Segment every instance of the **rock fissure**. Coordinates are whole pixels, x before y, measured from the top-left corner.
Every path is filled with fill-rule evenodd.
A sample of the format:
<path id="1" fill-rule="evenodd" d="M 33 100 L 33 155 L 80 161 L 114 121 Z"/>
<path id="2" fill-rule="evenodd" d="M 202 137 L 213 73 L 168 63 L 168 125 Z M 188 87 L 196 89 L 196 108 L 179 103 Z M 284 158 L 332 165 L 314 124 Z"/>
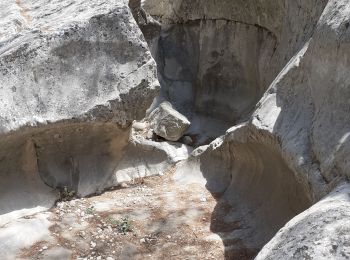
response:
<path id="1" fill-rule="evenodd" d="M 215 22 L 217 21 L 221 22 L 223 21 L 229 23 L 233 23 L 245 25 L 255 27 L 265 31 L 272 35 L 276 40 L 277 42 L 277 37 L 274 32 L 271 31 L 267 28 L 258 24 L 249 23 L 242 21 L 229 19 L 217 17 L 215 18 L 208 18 L 204 17 L 204 18 L 193 19 L 181 20 L 181 19 L 174 21 L 168 22 L 168 24 L 172 25 L 177 24 L 186 25 L 186 24 L 206 22 L 207 21 Z"/>

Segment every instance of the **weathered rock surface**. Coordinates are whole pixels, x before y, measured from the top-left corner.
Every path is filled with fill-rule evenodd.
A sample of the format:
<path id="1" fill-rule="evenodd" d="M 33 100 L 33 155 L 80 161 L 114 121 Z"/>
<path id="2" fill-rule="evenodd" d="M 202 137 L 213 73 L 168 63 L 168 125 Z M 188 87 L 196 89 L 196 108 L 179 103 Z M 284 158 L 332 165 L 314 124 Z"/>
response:
<path id="1" fill-rule="evenodd" d="M 350 256 L 350 248 L 348 243 L 349 239 L 350 217 L 350 213 L 349 209 L 350 205 L 349 197 L 350 185 L 340 185 L 336 190 L 304 212 L 299 215 L 286 224 L 266 246 L 262 250 L 256 258 L 256 260 L 289 259 L 318 259 L 322 260 L 331 259 L 348 259 Z"/>
<path id="2" fill-rule="evenodd" d="M 159 77 L 162 87 L 162 96 L 173 104 L 177 110 L 187 116 L 191 122 L 195 122 L 197 116 L 206 116 L 210 120 L 212 118 L 223 121 L 221 129 L 213 133 L 215 138 L 227 130 L 226 122 L 232 125 L 248 118 L 253 111 L 257 103 L 273 80 L 290 59 L 310 37 L 327 1 L 317 1 L 313 0 L 301 1 L 265 1 L 261 2 L 251 1 L 204 1 L 178 0 L 174 1 L 166 0 L 147 0 L 144 5 L 145 10 L 159 19 L 163 23 L 156 56 L 159 69 Z M 201 130 L 193 129 L 193 134 L 200 133 L 206 130 L 206 125 L 214 124 L 220 126 L 218 122 L 199 125 Z"/>
<path id="3" fill-rule="evenodd" d="M 162 102 L 157 108 L 152 111 L 148 117 L 149 122 L 150 120 L 151 127 L 156 134 L 170 141 L 178 141 L 183 135 L 189 127 L 190 123 L 186 117 L 174 109 L 169 102 Z"/>
<path id="4" fill-rule="evenodd" d="M 349 154 L 350 150 L 349 83 L 350 4 L 345 0 L 261 1 L 171 0 L 123 1 L 39 1 L 0 3 L 0 146 L 0 226 L 9 220 L 50 206 L 58 194 L 52 188 L 67 186 L 83 196 L 123 182 L 163 173 L 170 165 L 179 164 L 175 174 L 185 185 L 194 184 L 185 180 L 197 180 L 209 190 L 225 214 L 219 214 L 217 208 L 212 211 L 210 229 L 220 237 L 224 245 L 226 258 L 249 259 L 261 249 L 256 259 L 348 259 L 350 255 L 347 233 L 349 229 Z M 193 151 L 187 145 L 152 141 L 152 128 L 160 136 L 175 142 L 185 133 L 196 145 L 207 143 Z M 155 101 L 158 86 L 156 65 L 144 39 L 148 41 L 158 65 L 158 76 L 163 89 Z M 143 118 L 151 104 L 149 122 Z M 3 239 L 14 230 L 10 223 Z M 169 101 L 179 113 L 172 111 L 171 106 L 162 101 Z M 149 14 L 163 24 L 151 20 Z M 41 236 L 47 236 L 45 226 Z"/>
<path id="5" fill-rule="evenodd" d="M 348 132 L 350 128 L 347 112 L 350 92 L 346 84 L 350 81 L 345 69 L 349 66 L 347 58 L 349 54 L 346 48 L 349 34 L 347 17 L 348 11 L 346 1 L 329 1 L 320 19 L 312 37 L 290 61 L 275 80 L 258 105 L 252 119 L 252 125 L 260 131 L 271 133 L 280 140 L 284 155 L 301 179 L 310 186 L 316 199 L 323 194 L 322 188 L 331 188 L 341 181 L 348 178 L 348 160 L 344 159 L 348 156 Z"/>
<path id="6" fill-rule="evenodd" d="M 51 189 L 66 186 L 77 191 L 81 195 L 87 195 L 103 189 L 114 171 L 128 142 L 130 127 L 133 120 L 143 118 L 159 89 L 156 74 L 156 65 L 149 51 L 146 43 L 128 7 L 128 1 L 74 1 L 70 0 L 58 1 L 25 1 L 1 2 L 0 8 L 0 144 L 2 148 L 0 154 L 0 214 L 8 213 L 15 210 L 51 205 L 58 192 Z"/>
<path id="7" fill-rule="evenodd" d="M 54 238 L 51 233 L 49 229 L 52 224 L 48 219 L 53 215 L 49 212 L 40 213 L 32 218 L 26 219 L 24 218 L 16 220 L 12 220 L 12 222 L 5 224 L 1 223 L 0 231 L 0 247 L 2 254 L 1 258 L 5 260 L 9 260 L 18 258 L 27 259 L 20 256 L 19 252 L 25 248 L 30 248 L 33 244 L 46 242 L 53 242 Z"/>
<path id="8" fill-rule="evenodd" d="M 237 211 L 236 219 L 246 228 L 236 234 L 246 245 L 259 247 L 269 240 L 289 219 L 318 201 L 341 183 L 347 183 L 349 179 L 349 103 L 349 53 L 348 49 L 349 35 L 349 3 L 345 1 L 262 1 L 220 1 L 162 1 L 158 5 L 156 1 L 148 0 L 144 8 L 164 23 L 159 43 L 159 64 L 163 98 L 173 102 L 183 114 L 202 114 L 204 108 L 211 107 L 209 117 L 217 117 L 232 124 L 246 120 L 246 122 L 230 129 L 225 135 L 207 146 L 196 149 L 193 156 L 182 168 L 183 173 L 197 172 L 207 177 L 209 187 L 231 203 Z M 343 242 L 343 233 L 348 227 L 346 195 L 336 196 L 332 211 L 328 211 L 327 203 L 334 193 L 289 223 L 265 248 L 257 259 L 348 259 L 349 246 Z M 311 233 L 310 220 L 320 227 L 322 234 Z M 321 222 L 339 221 L 346 227 L 327 226 Z M 314 218 L 307 215 L 315 210 L 319 212 Z M 311 241 L 321 241 L 319 245 L 312 245 Z M 331 243 L 340 239 L 338 246 Z M 299 233 L 311 236 L 305 239 Z"/>
<path id="9" fill-rule="evenodd" d="M 202 176 L 207 180 L 206 187 L 218 199 L 218 204 L 227 203 L 231 209 L 227 211 L 227 216 L 222 224 L 228 226 L 234 224 L 237 230 L 233 234 L 223 232 L 219 233 L 226 245 L 226 257 L 230 258 L 231 247 L 239 247 L 235 241 L 240 240 L 243 247 L 251 251 L 256 251 L 268 242 L 278 230 L 290 219 L 311 205 L 311 199 L 307 190 L 297 178 L 280 155 L 280 149 L 276 146 L 261 143 L 257 142 L 255 134 L 248 129 L 245 124 L 228 131 L 226 135 L 218 138 L 209 145 L 200 147 L 193 151 L 192 156 L 178 167 L 178 175 Z"/>
<path id="10" fill-rule="evenodd" d="M 345 1 L 336 1 L 330 0 L 327 5 L 319 21 L 312 37 L 287 65 L 276 79 L 262 99 L 252 119 L 252 125 L 261 131 L 268 132 L 274 135 L 278 139 L 283 150 L 282 154 L 300 180 L 310 189 L 310 193 L 316 201 L 331 190 L 341 182 L 347 182 L 349 177 L 349 163 L 348 158 L 350 146 L 348 141 L 350 125 L 348 112 L 350 92 L 348 87 L 349 75 L 346 71 L 349 67 L 349 52 L 347 47 L 349 40 L 349 3 Z M 339 251 L 331 248 L 326 242 L 322 244 L 326 247 L 320 252 L 315 251 L 321 247 L 310 247 L 308 241 L 317 241 L 319 238 L 317 234 L 311 234 L 305 242 L 305 247 L 297 250 L 298 237 L 295 232 L 287 232 L 290 238 L 295 238 L 294 252 L 297 258 L 298 250 L 302 254 L 309 254 L 312 259 L 345 259 L 349 257 L 349 245 L 342 244 L 342 231 L 329 231 L 328 226 L 321 226 L 320 230 L 328 241 L 339 241 Z M 319 216 L 318 223 L 334 214 L 335 218 L 342 216 L 344 229 L 348 229 L 347 220 L 347 214 L 344 210 L 344 199 L 340 198 L 339 203 L 335 203 L 332 211 Z M 271 251 L 265 250 L 262 255 L 268 258 L 282 258 L 284 253 L 292 246 L 285 241 L 278 248 Z M 303 223 L 305 230 L 309 229 L 309 222 L 310 218 L 306 217 Z M 327 210 L 327 206 L 321 202 L 319 211 Z M 299 248 L 304 245 L 299 243 Z"/>
<path id="11" fill-rule="evenodd" d="M 108 185 L 112 187 L 128 181 L 132 181 L 155 175 L 163 175 L 169 167 L 171 167 L 179 162 L 187 159 L 191 153 L 193 149 L 183 144 L 171 142 L 156 142 L 152 140 L 153 134 L 154 134 L 149 122 L 140 122 L 134 121 L 132 127 L 129 142 L 125 150 L 122 158 L 115 169 L 115 173 L 108 182 Z"/>
<path id="12" fill-rule="evenodd" d="M 142 6 L 142 2 L 144 2 L 145 1 L 137 0 L 129 0 L 129 6 L 132 12 L 133 16 L 140 28 L 148 44 L 150 49 L 154 52 L 153 48 L 157 48 L 157 42 L 161 29 L 161 24 L 145 11 Z"/>

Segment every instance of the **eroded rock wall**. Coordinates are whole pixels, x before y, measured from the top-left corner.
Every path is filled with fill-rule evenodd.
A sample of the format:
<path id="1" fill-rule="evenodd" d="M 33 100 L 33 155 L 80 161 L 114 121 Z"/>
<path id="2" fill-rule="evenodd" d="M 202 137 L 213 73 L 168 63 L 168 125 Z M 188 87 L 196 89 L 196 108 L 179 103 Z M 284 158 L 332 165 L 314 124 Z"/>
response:
<path id="1" fill-rule="evenodd" d="M 348 243 L 349 219 L 349 192 L 350 188 L 347 183 L 338 187 L 319 202 L 314 205 L 287 223 L 265 247 L 261 251 L 256 258 L 257 260 L 288 259 L 348 259 L 350 252 Z"/>
<path id="2" fill-rule="evenodd" d="M 228 229 L 226 234 L 223 229 L 218 232 L 222 238 L 227 250 L 232 250 L 233 246 L 238 248 L 237 241 L 240 241 L 242 247 L 252 251 L 257 251 L 269 241 L 280 228 L 292 218 L 310 206 L 312 202 L 309 190 L 296 176 L 281 156 L 281 151 L 274 139 L 266 135 L 264 143 L 258 139 L 262 136 L 246 125 L 242 125 L 229 130 L 226 135 L 218 138 L 209 145 L 197 148 L 192 154 L 191 158 L 183 163 L 178 168 L 179 176 L 193 175 L 203 176 L 206 180 L 206 187 L 220 203 L 226 202 L 231 208 L 226 212 L 225 221 L 222 225 L 235 226 Z M 215 210 L 212 217 L 215 218 Z"/>
<path id="3" fill-rule="evenodd" d="M 204 116 L 203 124 L 219 124 L 222 132 L 238 122 L 245 122 L 231 128 L 209 145 L 198 148 L 178 169 L 179 175 L 199 174 L 207 180 L 207 187 L 215 197 L 227 201 L 230 207 L 225 220 L 238 226 L 233 237 L 225 237 L 225 232 L 221 233 L 225 241 L 238 241 L 254 252 L 262 247 L 285 223 L 338 186 L 336 190 L 312 208 L 293 219 L 262 250 L 257 259 L 296 258 L 349 258 L 349 251 L 346 243 L 347 205 L 349 169 L 349 75 L 349 5 L 346 0 L 268 1 L 232 1 L 148 0 L 144 5 L 145 10 L 162 22 L 162 30 L 158 36 L 159 23 L 147 31 L 148 15 L 144 13 L 144 37 L 139 29 L 142 25 L 138 18 L 140 1 L 135 1 L 134 18 L 126 1 L 39 1 L 0 3 L 0 144 L 2 148 L 0 152 L 0 223 L 6 223 L 2 215 L 21 216 L 27 209 L 49 207 L 58 195 L 53 189 L 66 186 L 82 195 L 98 192 L 123 180 L 147 176 L 152 172 L 163 173 L 168 166 L 186 158 L 191 149 L 185 145 L 172 143 L 156 144 L 142 133 L 135 136 L 130 126 L 133 121 L 144 117 L 158 91 L 157 69 L 144 38 L 152 45 L 153 55 L 157 59 L 162 90 L 158 101 L 168 100 L 182 113 L 188 116 L 198 134 L 204 128 L 196 123 L 196 116 Z M 324 233 L 326 240 L 313 231 L 312 227 L 332 230 Z M 327 249 L 320 253 L 318 245 L 311 244 L 314 239 Z M 300 238 L 299 233 L 310 236 L 307 240 Z M 340 246 L 334 243 L 340 237 Z M 310 222 L 317 223 L 310 228 Z M 292 243 L 306 243 L 301 246 Z"/>
<path id="4" fill-rule="evenodd" d="M 347 1 L 329 1 L 319 21 L 312 38 L 307 42 L 302 50 L 280 74 L 261 101 L 252 121 L 257 128 L 266 130 L 280 139 L 287 161 L 295 168 L 295 173 L 309 185 L 315 200 L 319 199 L 337 186 L 348 181 L 349 174 L 348 159 L 348 142 L 349 122 L 348 117 L 349 93 L 348 84 L 349 80 L 347 71 L 349 67 L 348 57 L 349 27 L 349 5 Z M 343 212 L 347 199 L 345 194 L 350 190 L 346 185 L 338 189 L 338 194 L 331 194 L 304 214 L 292 220 L 260 254 L 259 259 L 269 259 L 285 257 L 296 258 L 303 255 L 312 259 L 349 258 L 349 247 L 343 244 L 343 233 L 347 228 L 347 213 Z M 319 234 L 312 232 L 302 246 L 297 246 L 298 241 L 289 248 L 287 241 L 280 240 L 281 236 L 295 238 L 297 233 L 294 223 L 302 219 L 298 224 L 298 228 L 304 224 L 306 229 L 313 218 L 327 240 L 320 239 Z M 328 203 L 331 200 L 335 201 L 331 210 Z M 326 225 L 334 221 L 334 226 Z M 320 250 L 319 244 L 325 249 Z M 310 239 L 316 243 L 311 244 Z M 280 244 L 277 249 L 276 242 Z"/>
<path id="5" fill-rule="evenodd" d="M 61 188 L 65 186 L 83 196 L 103 190 L 112 176 L 128 144 L 130 126 L 134 119 L 142 119 L 159 90 L 155 63 L 142 34 L 131 13 L 127 1 L 120 0 L 115 2 L 101 1 L 15 1 L 1 4 L 0 13 L 0 140 L 1 150 L 0 174 L 1 178 L 0 197 L 1 214 L 25 208 L 51 205 L 58 193 L 54 188 Z"/>
<path id="6" fill-rule="evenodd" d="M 310 36 L 327 1 L 295 1 L 266 1 L 262 2 L 250 1 L 156 1 L 149 0 L 143 5 L 146 10 L 163 22 L 163 29 L 159 41 L 157 62 L 158 60 L 163 97 L 174 103 L 180 112 L 190 115 L 196 113 L 220 119 L 232 124 L 241 120 L 245 120 L 253 110 L 256 104 L 274 78 L 294 54 Z"/>
<path id="7" fill-rule="evenodd" d="M 164 96 L 186 111 L 202 112 L 207 108 L 207 112 L 233 124 L 243 119 L 248 119 L 246 123 L 227 131 L 224 138 L 200 149 L 205 151 L 196 151 L 183 171 L 195 171 L 208 176 L 208 185 L 215 187 L 234 205 L 237 197 L 248 208 L 260 200 L 258 212 L 261 219 L 258 232 L 251 237 L 259 237 L 258 241 L 266 241 L 291 218 L 308 207 L 311 203 L 315 203 L 339 185 L 348 182 L 349 175 L 348 148 L 349 127 L 348 112 L 349 102 L 348 76 L 349 4 L 345 1 L 324 1 L 214 1 L 163 1 L 157 6 L 154 1 L 147 1 L 146 8 L 165 24 L 160 40 L 160 46 L 166 44 L 160 59 L 160 77 L 164 86 Z M 344 229 L 339 227 L 348 220 L 340 216 L 346 206 L 346 193 L 349 188 L 345 185 L 338 189 L 339 196 L 332 193 L 313 208 L 290 222 L 264 249 L 257 259 L 274 259 L 278 258 L 297 259 L 304 257 L 312 259 L 348 258 L 348 247 L 342 242 Z M 339 225 L 328 226 L 317 223 L 318 227 L 333 229 L 323 233 L 330 238 L 326 241 L 309 228 L 309 222 L 318 219 L 327 221 L 337 218 Z M 311 243 L 312 238 L 295 240 L 304 226 L 311 237 L 328 249 L 319 251 L 320 247 Z M 335 218 L 331 217 L 328 204 L 330 198 L 334 199 Z M 222 57 L 215 54 L 218 45 L 224 50 Z M 278 199 L 270 196 L 270 190 L 279 195 Z M 334 243 L 338 236 L 342 237 L 338 245 Z M 254 227 L 255 220 L 253 216 L 249 224 Z M 182 103 L 181 96 L 186 96 L 186 103 Z M 269 216 L 268 211 L 274 212 L 274 216 Z"/>

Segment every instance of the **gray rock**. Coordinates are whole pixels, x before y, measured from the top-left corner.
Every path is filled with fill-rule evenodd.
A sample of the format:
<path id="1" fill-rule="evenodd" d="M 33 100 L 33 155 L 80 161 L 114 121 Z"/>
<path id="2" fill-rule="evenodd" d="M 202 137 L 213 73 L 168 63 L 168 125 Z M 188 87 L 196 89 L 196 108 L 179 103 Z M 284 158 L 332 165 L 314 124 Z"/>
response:
<path id="1" fill-rule="evenodd" d="M 132 16 L 126 0 L 110 1 L 96 0 L 69 0 L 57 1 L 43 0 L 32 1 L 7 1 L 0 3 L 0 142 L 1 149 L 0 154 L 0 215 L 19 209 L 51 206 L 57 195 L 46 184 L 54 188 L 66 186 L 81 195 L 85 195 L 103 190 L 116 165 L 128 141 L 129 127 L 133 120 L 142 118 L 158 92 L 159 86 L 156 74 L 156 65 L 139 28 Z"/>
<path id="2" fill-rule="evenodd" d="M 311 39 L 307 41 L 298 53 L 289 62 L 275 80 L 258 105 L 252 119 L 252 125 L 260 136 L 269 134 L 280 141 L 281 152 L 289 166 L 309 193 L 315 203 L 341 182 L 346 182 L 350 176 L 349 171 L 350 164 L 348 159 L 350 150 L 349 134 L 350 124 L 349 105 L 350 91 L 349 87 L 350 77 L 348 72 L 349 66 L 349 57 L 348 40 L 350 36 L 349 28 L 349 1 L 330 0 L 327 5 L 316 27 Z M 320 247 L 310 245 L 309 238 L 302 242 L 294 233 L 284 230 L 283 233 L 295 239 L 292 244 L 280 241 L 278 248 L 270 244 L 259 259 L 291 259 L 283 256 L 289 249 L 293 248 L 290 253 L 295 253 L 295 259 L 300 259 L 304 255 L 309 254 L 311 259 L 345 259 L 349 257 L 350 246 L 342 243 L 344 229 L 348 229 L 350 225 L 342 217 L 344 226 L 338 228 L 339 232 L 330 230 L 342 221 L 335 221 L 334 226 L 319 223 L 324 219 L 331 219 L 331 215 L 338 216 L 339 212 L 348 220 L 349 207 L 343 207 L 335 201 L 336 205 L 326 213 L 326 206 L 323 214 L 319 214 L 314 220 L 311 216 L 302 219 L 298 229 L 312 240 L 317 238 L 317 234 L 311 233 L 310 223 L 315 223 L 315 230 L 322 232 L 322 238 L 330 242 L 321 241 Z M 332 241 L 337 241 L 341 244 L 338 249 L 331 246 Z M 280 238 L 277 233 L 275 242 Z"/>
<path id="3" fill-rule="evenodd" d="M 191 131 L 196 134 L 205 135 L 208 131 L 210 136 L 215 138 L 224 134 L 227 128 L 240 121 L 248 120 L 256 104 L 274 79 L 293 56 L 310 37 L 317 22 L 328 0 L 308 0 L 299 2 L 286 0 L 277 1 L 267 0 L 260 2 L 253 0 L 241 0 L 237 1 L 225 0 L 218 1 L 212 0 L 204 1 L 182 0 L 145 0 L 144 9 L 162 22 L 162 28 L 155 57 L 159 66 L 159 77 L 162 87 L 161 93 L 165 100 L 169 100 L 178 111 L 191 119 Z M 200 119 L 202 115 L 206 117 L 203 123 L 197 128 L 196 117 Z"/>
<path id="4" fill-rule="evenodd" d="M 239 122 L 247 122 L 233 127 L 209 145 L 196 150 L 180 171 L 184 174 L 197 173 L 206 177 L 208 189 L 215 193 L 223 193 L 223 197 L 233 206 L 235 212 L 225 218 L 243 223 L 247 228 L 238 231 L 233 235 L 251 249 L 259 249 L 273 237 L 257 259 L 345 259 L 349 257 L 350 248 L 344 235 L 349 228 L 346 192 L 334 200 L 334 207 L 327 203 L 329 197 L 317 203 L 337 185 L 349 179 L 350 125 L 349 102 L 350 98 L 349 49 L 349 2 L 344 0 L 268 1 L 219 1 L 161 0 L 147 0 L 145 6 L 146 11 L 158 17 L 163 23 L 159 46 L 160 77 L 164 99 L 170 100 L 179 111 L 186 115 L 197 112 L 213 118 L 217 117 L 233 125 Z M 277 231 L 292 219 L 294 219 L 274 237 Z M 310 244 L 314 240 L 320 242 L 319 246 Z M 296 219 L 299 225 L 294 226 Z M 307 210 L 313 203 L 315 206 Z"/>
<path id="5" fill-rule="evenodd" d="M 350 257 L 349 236 L 350 205 L 349 198 L 350 186 L 348 185 L 341 185 L 326 197 L 301 214 L 289 221 L 261 251 L 256 258 L 256 260 L 291 259 L 315 259 L 319 260 L 334 259 L 347 259 Z"/>
<path id="6" fill-rule="evenodd" d="M 0 224 L 5 225 L 8 220 L 2 216 L 19 217 L 38 205 L 37 211 L 51 205 L 57 196 L 44 183 L 52 187 L 66 186 L 82 195 L 98 192 L 122 180 L 164 173 L 170 164 L 179 163 L 176 174 L 191 182 L 201 180 L 220 203 L 225 201 L 225 221 L 239 225 L 232 233 L 218 232 L 223 240 L 238 241 L 254 254 L 262 248 L 256 259 L 344 259 L 350 257 L 349 236 L 349 184 L 344 184 L 349 179 L 350 127 L 349 24 L 350 6 L 347 0 L 262 1 L 248 0 L 197 1 L 189 0 L 147 0 L 141 7 L 141 0 L 130 1 L 131 13 L 127 1 L 77 0 L 50 1 L 46 0 L 4 2 L 0 6 Z M 164 102 L 148 116 L 154 132 L 168 140 L 177 141 L 186 131 L 201 141 L 205 131 L 211 143 L 195 150 L 190 158 L 182 163 L 190 151 L 187 146 L 166 142 L 158 143 L 150 141 L 149 126 L 144 120 L 130 128 L 131 122 L 143 118 L 158 89 L 156 66 L 144 38 L 151 44 L 158 63 L 162 90 L 154 105 L 168 99 L 174 106 Z M 22 226 L 20 220 L 15 228 L 5 227 L 2 233 L 10 258 L 21 245 L 29 247 L 32 242 L 47 237 L 46 229 L 36 237 L 14 242 L 14 233 Z M 64 203 L 58 213 L 62 215 L 74 211 Z M 221 215 L 214 208 L 211 228 L 215 227 L 214 220 Z M 182 114 L 190 116 L 194 128 L 188 129 L 190 122 Z M 99 252 L 101 240 L 91 244 Z M 147 12 L 163 23 L 161 27 Z M 93 236 L 102 240 L 101 230 Z M 142 238 L 139 243 L 149 242 L 149 238 Z M 239 122 L 245 122 L 228 129 L 226 128 Z"/>
<path id="7" fill-rule="evenodd" d="M 167 172 L 168 168 L 180 161 L 187 159 L 192 151 L 191 148 L 183 144 L 175 144 L 172 142 L 157 142 L 149 139 L 147 135 L 150 133 L 154 134 L 148 123 L 134 122 L 130 136 L 129 135 L 130 141 L 124 152 L 123 156 L 115 170 L 115 174 L 112 179 L 107 182 L 112 186 L 119 185 L 124 182 L 153 175 L 162 175 Z"/>
<path id="8" fill-rule="evenodd" d="M 189 121 L 186 117 L 175 110 L 169 102 L 162 102 L 148 117 L 149 122 L 150 120 L 151 127 L 157 135 L 162 137 L 170 141 L 178 141 L 183 135 L 190 125 Z"/>
<path id="9" fill-rule="evenodd" d="M 194 144 L 194 143 L 193 139 L 189 136 L 183 136 L 182 141 L 183 143 L 190 146 Z"/>
<path id="10" fill-rule="evenodd" d="M 46 212 L 36 214 L 34 218 L 28 219 L 23 218 L 14 220 L 4 225 L 0 217 L 0 249 L 2 253 L 1 258 L 4 259 L 16 259 L 23 248 L 28 248 L 37 243 L 49 243 L 53 240 L 50 230 L 52 223 L 49 219 L 53 216 L 51 213 Z M 52 250 L 49 250 L 44 252 L 47 254 Z M 56 257 L 51 259 L 57 259 Z M 38 250 L 44 251 L 40 249 Z"/>
<path id="11" fill-rule="evenodd" d="M 58 260 L 63 259 L 69 259 L 72 257 L 72 253 L 70 250 L 63 248 L 57 247 L 55 247 L 48 250 L 48 251 L 43 254 L 43 258 L 46 259 Z M 84 259 L 82 258 L 81 258 L 82 260 Z"/>

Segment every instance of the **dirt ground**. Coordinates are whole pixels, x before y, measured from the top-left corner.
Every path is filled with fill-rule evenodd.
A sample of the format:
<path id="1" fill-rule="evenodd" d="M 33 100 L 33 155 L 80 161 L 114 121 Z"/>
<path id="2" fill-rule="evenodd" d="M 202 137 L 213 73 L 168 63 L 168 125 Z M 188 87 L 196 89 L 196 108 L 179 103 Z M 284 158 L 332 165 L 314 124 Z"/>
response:
<path id="1" fill-rule="evenodd" d="M 221 232 L 232 232 L 239 227 L 239 223 L 225 223 L 224 218 L 229 206 L 223 202 L 218 202 L 208 190 L 203 185 L 196 183 L 188 185 L 181 185 L 172 179 L 173 173 L 171 172 L 165 175 L 136 180 L 117 189 L 108 191 L 100 195 L 58 203 L 51 211 L 49 219 L 52 224 L 50 228 L 51 236 L 55 238 L 51 241 L 41 241 L 28 248 L 22 250 L 21 255 L 22 259 L 147 259 L 250 259 L 256 254 L 255 250 L 245 249 L 238 240 L 223 240 L 220 236 Z M 218 213 L 212 214 L 215 208 Z"/>

